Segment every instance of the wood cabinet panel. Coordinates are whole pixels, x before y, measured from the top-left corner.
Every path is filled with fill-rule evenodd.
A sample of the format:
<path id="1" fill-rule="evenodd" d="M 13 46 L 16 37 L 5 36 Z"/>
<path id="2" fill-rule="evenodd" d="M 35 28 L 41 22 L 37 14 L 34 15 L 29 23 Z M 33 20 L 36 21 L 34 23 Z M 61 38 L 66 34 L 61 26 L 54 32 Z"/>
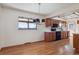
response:
<path id="1" fill-rule="evenodd" d="M 67 21 L 63 21 L 55 19 L 47 18 L 46 17 L 45 22 L 46 27 L 51 26 L 54 24 L 59 24 L 61 22 L 66 28 L 67 25 Z M 79 22 L 78 21 L 78 23 L 79 23 Z"/>
<path id="2" fill-rule="evenodd" d="M 61 38 L 64 39 L 65 37 L 65 32 L 63 32 L 65 31 L 61 32 Z"/>
<path id="3" fill-rule="evenodd" d="M 67 39 L 68 37 L 69 31 L 62 31 L 61 34 L 61 39 Z"/>
<path id="4" fill-rule="evenodd" d="M 52 22 L 54 24 L 59 24 L 60 20 L 52 19 L 51 23 Z"/>
<path id="5" fill-rule="evenodd" d="M 53 19 L 49 18 L 47 18 L 46 17 L 45 22 L 46 27 L 51 26 L 54 24 L 59 24 L 60 20 Z"/>
<path id="6" fill-rule="evenodd" d="M 45 41 L 50 41 L 49 38 L 50 40 L 49 32 L 45 32 L 44 35 Z"/>
<path id="7" fill-rule="evenodd" d="M 48 41 L 46 42 L 51 41 L 55 41 L 56 39 L 56 32 L 45 32 L 44 35 L 45 37 L 45 41 Z M 61 34 L 61 39 L 67 39 L 68 37 L 68 31 L 62 31 Z"/>
<path id="8" fill-rule="evenodd" d="M 76 52 L 79 53 L 79 34 L 74 34 L 73 37 L 73 47 L 74 47 Z"/>
<path id="9" fill-rule="evenodd" d="M 77 24 L 79 24 L 79 20 L 77 20 Z"/>
<path id="10" fill-rule="evenodd" d="M 76 48 L 77 44 L 77 37 L 75 36 L 73 36 L 73 47 Z M 76 39 L 76 40 L 75 41 L 75 39 Z"/>
<path id="11" fill-rule="evenodd" d="M 50 39 L 50 41 L 53 41 L 53 33 L 51 32 L 49 33 Z"/>
<path id="12" fill-rule="evenodd" d="M 46 27 L 51 26 L 51 19 L 50 18 L 46 18 L 45 23 Z"/>
<path id="13" fill-rule="evenodd" d="M 54 41 L 55 39 L 55 32 L 45 32 L 44 34 L 45 38 L 45 42 L 46 40 L 47 42 L 50 41 Z"/>

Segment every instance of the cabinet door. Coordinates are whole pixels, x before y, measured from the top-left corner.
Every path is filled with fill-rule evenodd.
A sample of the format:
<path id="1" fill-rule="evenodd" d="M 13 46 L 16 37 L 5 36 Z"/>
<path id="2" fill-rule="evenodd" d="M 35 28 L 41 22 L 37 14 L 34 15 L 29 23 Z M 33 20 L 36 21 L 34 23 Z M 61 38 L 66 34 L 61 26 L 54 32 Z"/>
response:
<path id="1" fill-rule="evenodd" d="M 73 35 L 73 47 L 74 47 L 76 52 L 79 53 L 79 35 Z"/>
<path id="2" fill-rule="evenodd" d="M 79 38 L 78 40 L 79 37 L 75 35 L 73 35 L 73 47 L 76 48 L 78 47 L 78 42 Z"/>
<path id="3" fill-rule="evenodd" d="M 51 19 L 49 18 L 48 17 L 45 21 L 45 23 L 46 27 L 51 26 Z"/>
<path id="4" fill-rule="evenodd" d="M 64 32 L 61 32 L 61 39 L 64 39 Z"/>
<path id="5" fill-rule="evenodd" d="M 50 37 L 49 41 L 53 41 L 53 33 L 51 31 L 49 35 L 50 35 Z"/>
<path id="6" fill-rule="evenodd" d="M 77 24 L 79 24 L 79 20 L 77 20 Z"/>
<path id="7" fill-rule="evenodd" d="M 64 32 L 63 36 L 64 34 L 64 39 L 67 39 L 67 34 L 68 36 L 67 31 L 64 31 Z"/>
<path id="8" fill-rule="evenodd" d="M 54 20 L 53 23 L 55 24 L 59 24 L 60 21 L 58 20 Z"/>
<path id="9" fill-rule="evenodd" d="M 76 49 L 79 54 L 79 35 L 77 41 L 77 45 Z"/>
<path id="10" fill-rule="evenodd" d="M 50 32 L 50 41 L 55 41 L 56 39 L 56 32 Z"/>
<path id="11" fill-rule="evenodd" d="M 44 34 L 45 40 L 46 42 L 53 41 L 56 39 L 56 35 L 55 32 L 45 32 Z"/>
<path id="12" fill-rule="evenodd" d="M 62 31 L 61 34 L 61 39 L 67 39 L 68 33 L 67 31 Z"/>
<path id="13" fill-rule="evenodd" d="M 75 49 L 76 46 L 75 35 L 73 35 L 73 46 Z"/>
<path id="14" fill-rule="evenodd" d="M 49 41 L 50 38 L 49 33 L 50 32 L 45 32 L 44 35 L 45 41 Z"/>

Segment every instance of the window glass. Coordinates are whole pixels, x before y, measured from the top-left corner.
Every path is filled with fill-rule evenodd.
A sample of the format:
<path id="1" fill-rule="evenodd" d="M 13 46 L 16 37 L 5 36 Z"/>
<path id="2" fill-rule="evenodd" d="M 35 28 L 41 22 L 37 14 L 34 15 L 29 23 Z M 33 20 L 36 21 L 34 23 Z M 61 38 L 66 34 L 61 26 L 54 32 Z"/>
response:
<path id="1" fill-rule="evenodd" d="M 18 28 L 28 28 L 28 23 L 22 22 L 18 22 Z"/>
<path id="2" fill-rule="evenodd" d="M 26 18 L 22 17 L 24 18 L 20 17 L 22 18 L 18 18 L 18 28 L 21 29 L 36 29 L 37 27 L 37 25 L 32 18 Z"/>
<path id="3" fill-rule="evenodd" d="M 36 28 L 36 23 L 29 23 L 29 28 Z"/>

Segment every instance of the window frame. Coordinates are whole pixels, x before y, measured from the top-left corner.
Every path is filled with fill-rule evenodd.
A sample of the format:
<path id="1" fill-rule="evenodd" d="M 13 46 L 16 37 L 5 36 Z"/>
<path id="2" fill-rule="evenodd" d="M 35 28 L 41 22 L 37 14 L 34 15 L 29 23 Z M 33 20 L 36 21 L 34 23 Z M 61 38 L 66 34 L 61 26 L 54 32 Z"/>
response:
<path id="1" fill-rule="evenodd" d="M 37 30 L 37 23 L 35 22 L 31 22 L 29 21 L 31 19 L 34 20 L 31 18 L 23 18 L 22 16 L 22 19 L 27 19 L 29 20 L 28 21 L 23 20 L 18 20 L 18 24 L 20 22 L 24 22 L 28 24 L 28 27 L 26 28 L 20 28 L 18 27 L 19 30 Z M 36 28 L 29 28 L 29 23 L 35 23 L 36 24 Z M 18 19 L 21 18 L 20 16 Z"/>

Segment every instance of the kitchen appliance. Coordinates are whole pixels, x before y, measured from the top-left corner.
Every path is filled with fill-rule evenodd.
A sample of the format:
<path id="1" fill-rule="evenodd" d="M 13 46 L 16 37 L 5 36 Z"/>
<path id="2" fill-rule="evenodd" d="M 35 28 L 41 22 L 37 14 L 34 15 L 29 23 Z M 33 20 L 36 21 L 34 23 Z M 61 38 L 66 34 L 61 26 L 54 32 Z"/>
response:
<path id="1" fill-rule="evenodd" d="M 56 28 L 51 28 L 51 31 L 56 31 Z"/>
<path id="2" fill-rule="evenodd" d="M 61 40 L 61 31 L 56 31 L 56 40 Z"/>

